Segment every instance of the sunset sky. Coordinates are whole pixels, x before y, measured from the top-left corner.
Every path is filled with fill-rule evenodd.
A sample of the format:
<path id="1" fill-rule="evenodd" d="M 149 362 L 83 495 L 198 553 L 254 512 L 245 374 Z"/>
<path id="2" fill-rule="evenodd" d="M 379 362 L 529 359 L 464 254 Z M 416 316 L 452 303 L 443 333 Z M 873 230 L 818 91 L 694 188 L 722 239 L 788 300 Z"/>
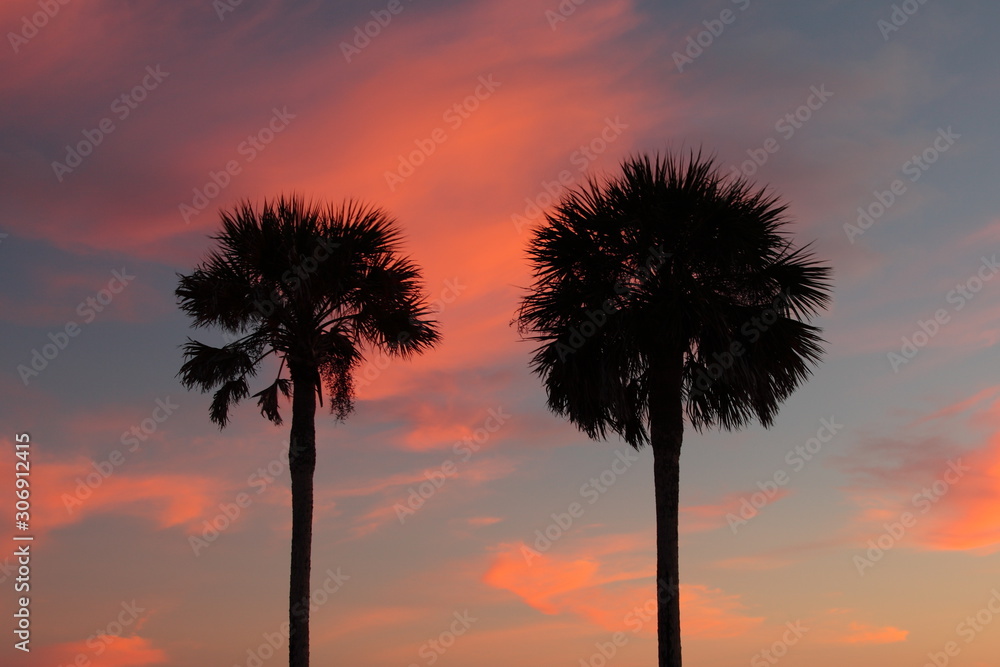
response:
<path id="1" fill-rule="evenodd" d="M 444 337 L 437 349 L 406 363 L 370 353 L 359 374 L 356 411 L 344 425 L 319 412 L 313 562 L 312 656 L 315 666 L 646 667 L 655 661 L 653 456 L 616 440 L 596 443 L 545 409 L 545 393 L 528 366 L 532 348 L 509 323 L 529 283 L 525 244 L 554 198 L 640 152 L 705 150 L 725 173 L 746 175 L 786 200 L 796 239 L 834 267 L 834 305 L 819 319 L 829 350 L 812 378 L 785 403 L 772 429 L 686 432 L 681 465 L 681 602 L 685 661 L 700 666 L 995 667 L 1000 650 L 1000 216 L 996 3 L 745 0 L 663 3 L 644 0 L 458 1 L 197 0 L 185 2 L 6 0 L 0 9 L 0 314 L 0 416 L 2 420 L 0 591 L 2 665 L 219 667 L 285 664 L 290 513 L 286 426 L 272 426 L 247 402 L 222 432 L 208 420 L 210 396 L 183 390 L 176 377 L 187 335 L 219 346 L 221 331 L 193 331 L 175 303 L 176 274 L 190 272 L 212 246 L 221 208 L 290 192 L 333 203 L 355 197 L 386 208 L 406 231 L 405 252 L 421 265 Z M 14 650 L 14 439 L 31 435 L 31 654 Z"/>

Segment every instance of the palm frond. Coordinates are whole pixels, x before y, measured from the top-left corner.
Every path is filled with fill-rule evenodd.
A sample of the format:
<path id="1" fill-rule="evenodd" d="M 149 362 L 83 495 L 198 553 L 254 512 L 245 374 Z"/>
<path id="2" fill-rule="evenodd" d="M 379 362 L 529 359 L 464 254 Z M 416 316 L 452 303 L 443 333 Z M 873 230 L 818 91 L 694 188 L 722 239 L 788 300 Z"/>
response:
<path id="1" fill-rule="evenodd" d="M 219 425 L 220 429 L 225 427 L 229 420 L 229 410 L 241 400 L 249 396 L 249 387 L 245 378 L 241 377 L 237 379 L 226 381 L 215 393 L 210 408 L 210 420 Z"/>
<path id="2" fill-rule="evenodd" d="M 281 425 L 283 422 L 279 409 L 279 392 L 286 398 L 291 398 L 291 384 L 289 379 L 279 377 L 269 386 L 252 396 L 258 399 L 258 406 L 260 409 L 261 415 L 276 425 Z"/>

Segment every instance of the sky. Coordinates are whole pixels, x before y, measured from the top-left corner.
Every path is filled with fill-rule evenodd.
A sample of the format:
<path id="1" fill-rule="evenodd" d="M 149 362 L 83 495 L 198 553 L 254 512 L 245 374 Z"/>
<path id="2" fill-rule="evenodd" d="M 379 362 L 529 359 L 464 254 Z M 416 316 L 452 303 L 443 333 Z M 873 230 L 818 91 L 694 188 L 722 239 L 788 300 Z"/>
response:
<path id="1" fill-rule="evenodd" d="M 995 666 L 1000 644 L 1000 384 L 995 346 L 1000 340 L 1000 217 L 995 180 L 999 149 L 996 3 L 721 0 L 667 3 L 637 0 L 465 1 L 202 0 L 187 2 L 7 0 L 0 7 L 0 319 L 0 438 L 3 448 L 0 572 L 3 665 L 235 667 L 285 664 L 290 515 L 286 433 L 245 404 L 221 432 L 208 418 L 210 396 L 184 390 L 176 377 L 187 335 L 222 346 L 221 331 L 193 331 L 174 301 L 178 274 L 189 273 L 212 247 L 221 209 L 293 192 L 332 204 L 353 197 L 385 208 L 405 231 L 405 252 L 421 265 L 443 336 L 439 347 L 412 361 L 389 360 L 370 350 L 359 373 L 356 411 L 345 424 L 319 413 L 312 584 L 313 664 L 639 667 L 655 660 L 655 531 L 651 455 L 616 440 L 594 442 L 546 409 L 543 388 L 528 366 L 532 348 L 510 323 L 531 278 L 524 251 L 532 230 L 566 189 L 615 173 L 622 159 L 641 153 L 702 150 L 727 174 L 745 176 L 787 201 L 791 231 L 834 268 L 834 302 L 819 319 L 828 350 L 810 380 L 785 402 L 771 429 L 686 431 L 681 462 L 681 605 L 685 659 L 700 666 Z M 30 460 L 30 533 L 15 528 L 15 464 Z M 29 653 L 15 648 L 20 596 L 29 595 Z M 19 585 L 15 550 L 30 544 L 30 574 Z"/>

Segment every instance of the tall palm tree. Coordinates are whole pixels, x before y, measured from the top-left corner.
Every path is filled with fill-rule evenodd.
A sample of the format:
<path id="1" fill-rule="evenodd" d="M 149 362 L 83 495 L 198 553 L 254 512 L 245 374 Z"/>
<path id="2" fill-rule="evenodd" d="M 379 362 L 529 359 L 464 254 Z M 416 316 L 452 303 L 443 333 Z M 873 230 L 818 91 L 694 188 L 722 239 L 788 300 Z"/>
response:
<path id="1" fill-rule="evenodd" d="M 550 411 L 565 416 L 591 438 L 604 439 L 613 432 L 637 449 L 648 443 L 652 447 L 657 529 L 658 651 L 660 667 L 681 666 L 678 543 L 679 464 L 685 416 L 696 431 L 712 425 L 734 430 L 755 419 L 770 427 L 780 403 L 807 377 L 822 354 L 820 329 L 802 321 L 818 313 L 830 300 L 830 268 L 815 260 L 808 247 L 794 248 L 785 225 L 785 204 L 745 180 L 722 177 L 712 158 L 703 158 L 700 152 L 685 159 L 672 155 L 638 156 L 623 161 L 621 174 L 600 183 L 594 180 L 566 194 L 534 232 L 528 249 L 534 281 L 516 316 L 522 335 L 539 343 L 531 367 L 543 379 Z"/>
<path id="2" fill-rule="evenodd" d="M 426 350 L 438 341 L 438 333 L 425 301 L 418 265 L 399 254 L 401 237 L 397 224 L 383 210 L 349 201 L 337 207 L 306 203 L 301 197 L 293 196 L 266 202 L 256 211 L 248 201 L 222 213 L 222 232 L 212 238 L 219 244 L 190 275 L 181 276 L 176 293 L 181 309 L 193 318 L 194 327 L 218 327 L 237 339 L 217 348 L 190 339 L 183 347 L 185 361 L 178 375 L 185 387 L 214 392 L 209 416 L 221 429 L 228 423 L 231 408 L 251 394 L 248 379 L 258 372 L 262 360 L 272 354 L 281 360 L 274 382 L 253 395 L 263 417 L 280 426 L 279 393 L 292 401 L 292 418 L 289 447 L 292 505 L 292 532 L 289 612 L 289 666 L 306 667 L 309 661 L 309 596 L 314 474 L 316 457 L 315 424 L 316 401 L 322 402 L 325 388 L 331 412 L 340 421 L 352 411 L 352 373 L 363 358 L 364 344 L 404 357 Z"/>

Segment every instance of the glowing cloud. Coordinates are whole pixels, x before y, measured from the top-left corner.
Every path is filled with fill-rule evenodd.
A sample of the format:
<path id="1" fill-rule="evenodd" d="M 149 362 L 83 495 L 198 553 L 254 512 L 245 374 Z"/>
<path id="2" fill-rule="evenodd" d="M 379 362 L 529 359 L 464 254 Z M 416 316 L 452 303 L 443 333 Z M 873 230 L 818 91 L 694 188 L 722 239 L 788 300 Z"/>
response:
<path id="1" fill-rule="evenodd" d="M 169 660 L 164 650 L 154 647 L 149 639 L 138 636 L 127 637 L 110 635 L 97 635 L 89 640 L 41 647 L 35 650 L 39 664 L 91 664 L 102 667 L 139 667 L 162 664 Z M 88 662 L 77 662 L 82 656 Z"/>
<path id="2" fill-rule="evenodd" d="M 623 546 L 633 544 L 633 539 L 613 540 L 614 546 L 599 555 L 612 555 L 610 559 L 599 560 L 588 550 L 589 557 L 557 557 L 539 553 L 524 545 L 507 545 L 501 549 L 482 580 L 489 585 L 512 592 L 528 605 L 547 615 L 575 614 L 608 631 L 627 630 L 654 636 L 656 607 L 651 567 L 629 570 L 633 556 L 621 550 Z M 693 639 L 727 638 L 744 635 L 761 624 L 764 619 L 747 615 L 739 597 L 702 585 L 682 585 L 680 592 L 684 635 Z"/>

